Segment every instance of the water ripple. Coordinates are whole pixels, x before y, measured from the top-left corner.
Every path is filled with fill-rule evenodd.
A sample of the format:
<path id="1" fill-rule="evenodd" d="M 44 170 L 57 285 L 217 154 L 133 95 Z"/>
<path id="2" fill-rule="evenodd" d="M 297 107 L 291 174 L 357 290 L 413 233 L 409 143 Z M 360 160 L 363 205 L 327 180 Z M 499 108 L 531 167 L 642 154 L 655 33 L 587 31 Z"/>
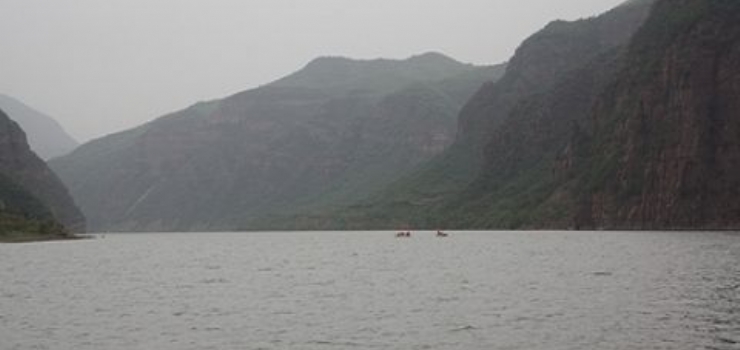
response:
<path id="1" fill-rule="evenodd" d="M 726 233 L 650 233 L 642 232 L 588 233 L 564 232 L 518 233 L 460 233 L 443 242 L 421 233 L 411 240 L 397 240 L 387 233 L 335 233 L 106 235 L 106 239 L 58 244 L 0 245 L 0 349 L 122 350 L 127 349 L 196 350 L 207 349 L 512 349 L 619 349 L 740 350 L 740 236 Z"/>

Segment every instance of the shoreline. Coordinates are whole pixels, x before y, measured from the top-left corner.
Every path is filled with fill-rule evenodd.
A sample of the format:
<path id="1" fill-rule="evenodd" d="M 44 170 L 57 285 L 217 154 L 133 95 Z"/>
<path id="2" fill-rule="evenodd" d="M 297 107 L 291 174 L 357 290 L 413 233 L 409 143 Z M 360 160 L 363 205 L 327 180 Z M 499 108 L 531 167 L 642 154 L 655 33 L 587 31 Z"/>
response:
<path id="1" fill-rule="evenodd" d="M 63 241 L 67 241 L 87 239 L 88 238 L 80 235 L 72 234 L 32 234 L 28 235 L 20 234 L 14 234 L 10 235 L 0 235 L 0 244 L 28 243 L 42 242 Z"/>

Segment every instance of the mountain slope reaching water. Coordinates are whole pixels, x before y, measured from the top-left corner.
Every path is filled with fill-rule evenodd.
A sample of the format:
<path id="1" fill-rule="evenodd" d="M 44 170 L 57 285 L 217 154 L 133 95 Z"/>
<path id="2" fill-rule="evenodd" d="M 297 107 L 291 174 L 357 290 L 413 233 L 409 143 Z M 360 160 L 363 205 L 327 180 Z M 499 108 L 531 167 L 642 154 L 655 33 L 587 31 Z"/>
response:
<path id="1" fill-rule="evenodd" d="M 478 67 L 457 62 L 440 54 L 430 53 L 403 60 L 352 60 L 344 58 L 318 58 L 301 70 L 273 83 L 219 100 L 200 103 L 137 128 L 87 143 L 68 156 L 53 160 L 52 165 L 68 185 L 95 230 L 224 230 L 249 228 L 254 219 L 278 213 L 297 213 L 313 208 L 352 202 L 384 186 L 445 149 L 454 140 L 457 113 L 466 99 L 486 81 L 498 79 L 504 66 Z"/>

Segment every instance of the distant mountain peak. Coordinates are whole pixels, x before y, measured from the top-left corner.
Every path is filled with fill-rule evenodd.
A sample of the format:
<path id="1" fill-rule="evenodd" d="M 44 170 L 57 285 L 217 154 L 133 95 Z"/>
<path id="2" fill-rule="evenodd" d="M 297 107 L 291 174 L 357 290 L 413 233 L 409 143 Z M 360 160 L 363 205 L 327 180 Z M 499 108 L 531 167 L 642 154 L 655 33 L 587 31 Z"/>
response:
<path id="1" fill-rule="evenodd" d="M 313 59 L 306 65 L 304 69 L 319 66 L 338 64 L 345 64 L 355 62 L 360 62 L 362 61 L 342 56 L 320 56 Z"/>
<path id="2" fill-rule="evenodd" d="M 618 8 L 632 6 L 644 6 L 651 5 L 656 1 L 654 0 L 627 0 L 616 7 Z"/>
<path id="3" fill-rule="evenodd" d="M 443 80 L 474 68 L 476 66 L 462 63 L 435 51 L 413 56 L 406 59 L 387 59 L 383 58 L 369 59 L 355 59 L 338 56 L 323 56 L 310 61 L 304 68 L 268 85 L 284 87 L 319 88 L 335 91 L 343 91 L 364 90 L 369 91 L 399 88 L 415 82 Z"/>
<path id="4" fill-rule="evenodd" d="M 411 56 L 405 59 L 374 58 L 368 59 L 358 59 L 342 56 L 334 56 L 330 55 L 317 57 L 309 62 L 306 66 L 306 68 L 325 65 L 342 64 L 356 64 L 360 65 L 378 63 L 396 64 L 411 63 L 435 63 L 461 65 L 462 63 L 442 53 L 433 51 L 429 51 L 421 54 Z"/>
<path id="5" fill-rule="evenodd" d="M 419 55 L 415 55 L 410 57 L 405 61 L 414 62 L 434 63 L 441 64 L 454 64 L 458 65 L 462 64 L 462 63 L 444 54 L 437 52 L 431 51 Z"/>
<path id="6" fill-rule="evenodd" d="M 62 126 L 53 118 L 27 105 L 21 101 L 13 97 L 2 94 L 0 94 L 0 106 L 12 120 L 16 122 L 23 128 L 27 135 L 30 146 L 41 158 L 48 159 L 66 154 L 78 146 L 78 142 L 66 132 Z"/>

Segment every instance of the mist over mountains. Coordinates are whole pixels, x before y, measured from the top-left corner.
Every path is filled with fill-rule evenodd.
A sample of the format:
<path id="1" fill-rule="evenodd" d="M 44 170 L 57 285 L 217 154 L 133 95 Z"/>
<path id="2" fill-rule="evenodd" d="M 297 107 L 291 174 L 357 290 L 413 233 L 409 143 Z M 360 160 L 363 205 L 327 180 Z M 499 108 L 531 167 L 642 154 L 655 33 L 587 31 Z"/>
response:
<path id="1" fill-rule="evenodd" d="M 217 100 L 203 102 L 132 129 L 95 140 L 51 162 L 86 216 L 92 231 L 173 231 L 275 229 L 395 229 L 399 227 L 474 229 L 540 228 L 545 229 L 724 229 L 740 227 L 737 174 L 738 124 L 738 3 L 720 0 L 631 0 L 601 15 L 571 22 L 554 21 L 524 41 L 508 64 L 488 67 L 471 66 L 437 53 L 427 53 L 404 60 L 355 60 L 339 57 L 320 57 L 296 72 L 267 85 Z"/>
<path id="2" fill-rule="evenodd" d="M 0 107 L 9 117 L 20 125 L 27 135 L 28 141 L 31 147 L 41 158 L 46 160 L 69 153 L 80 144 L 68 134 L 56 120 L 49 116 L 32 108 L 18 100 L 12 97 L 6 95 L 0 94 Z"/>
<path id="3" fill-rule="evenodd" d="M 316 59 L 300 70 L 273 83 L 219 100 L 200 103 L 137 128 L 92 141 L 69 155 L 52 161 L 52 166 L 64 180 L 83 209 L 93 230 L 155 231 L 192 230 L 232 230 L 248 227 L 250 221 L 261 216 L 295 212 L 331 204 L 350 203 L 379 189 L 443 151 L 454 139 L 456 132 L 456 115 L 466 99 L 485 82 L 497 79 L 503 72 L 504 66 L 478 67 L 460 63 L 440 54 L 429 53 L 404 60 L 379 60 L 363 61 L 334 57 Z"/>

